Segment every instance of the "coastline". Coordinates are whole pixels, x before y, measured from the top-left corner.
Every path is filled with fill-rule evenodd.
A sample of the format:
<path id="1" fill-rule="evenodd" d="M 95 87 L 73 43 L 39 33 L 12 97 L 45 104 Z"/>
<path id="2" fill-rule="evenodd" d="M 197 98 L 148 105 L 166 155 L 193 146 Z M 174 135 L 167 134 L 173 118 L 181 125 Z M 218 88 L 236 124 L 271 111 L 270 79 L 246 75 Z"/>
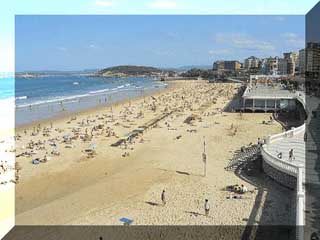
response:
<path id="1" fill-rule="evenodd" d="M 29 123 L 26 124 L 16 125 L 15 130 L 17 132 L 21 131 L 22 129 L 29 128 L 35 126 L 39 124 L 44 125 L 48 125 L 51 123 L 49 122 L 64 120 L 69 118 L 73 116 L 78 116 L 91 114 L 95 112 L 99 112 L 103 110 L 125 104 L 131 102 L 137 101 L 142 99 L 146 97 L 155 96 L 159 96 L 157 95 L 167 92 L 165 91 L 169 91 L 173 88 L 180 83 L 176 82 L 172 81 L 173 82 L 167 82 L 167 87 L 157 91 L 154 93 L 147 93 L 143 95 L 122 100 L 114 102 L 115 103 L 108 103 L 101 105 L 81 110 L 75 111 L 70 111 L 62 112 L 59 114 L 55 116 L 40 120 L 33 121 Z"/>

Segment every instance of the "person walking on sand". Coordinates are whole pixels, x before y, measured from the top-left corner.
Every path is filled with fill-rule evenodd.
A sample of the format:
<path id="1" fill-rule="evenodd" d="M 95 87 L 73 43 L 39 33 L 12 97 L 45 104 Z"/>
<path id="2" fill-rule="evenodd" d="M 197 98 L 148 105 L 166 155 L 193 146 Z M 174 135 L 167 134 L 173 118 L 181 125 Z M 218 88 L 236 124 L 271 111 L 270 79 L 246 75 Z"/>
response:
<path id="1" fill-rule="evenodd" d="M 162 204 L 165 205 L 166 203 L 165 190 L 163 190 L 161 196 Z"/>
<path id="2" fill-rule="evenodd" d="M 209 215 L 210 207 L 208 200 L 209 199 L 205 199 L 204 209 L 205 211 L 205 216 L 208 216 Z"/>

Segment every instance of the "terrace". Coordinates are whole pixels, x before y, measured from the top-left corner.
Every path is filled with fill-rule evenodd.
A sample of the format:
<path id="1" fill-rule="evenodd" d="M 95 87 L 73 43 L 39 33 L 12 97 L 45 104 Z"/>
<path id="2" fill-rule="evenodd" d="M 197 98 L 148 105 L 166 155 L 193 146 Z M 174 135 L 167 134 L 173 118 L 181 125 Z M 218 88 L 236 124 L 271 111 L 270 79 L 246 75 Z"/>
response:
<path id="1" fill-rule="evenodd" d="M 301 95 L 304 94 L 298 91 L 293 91 L 286 89 L 281 85 L 277 84 L 278 85 L 262 84 L 256 84 L 254 85 L 249 85 L 246 89 L 242 97 L 243 99 L 243 107 L 242 105 L 243 110 L 257 111 L 263 111 L 265 112 L 270 111 L 274 112 L 283 109 L 292 110 L 296 109 L 296 103 L 297 95 Z"/>

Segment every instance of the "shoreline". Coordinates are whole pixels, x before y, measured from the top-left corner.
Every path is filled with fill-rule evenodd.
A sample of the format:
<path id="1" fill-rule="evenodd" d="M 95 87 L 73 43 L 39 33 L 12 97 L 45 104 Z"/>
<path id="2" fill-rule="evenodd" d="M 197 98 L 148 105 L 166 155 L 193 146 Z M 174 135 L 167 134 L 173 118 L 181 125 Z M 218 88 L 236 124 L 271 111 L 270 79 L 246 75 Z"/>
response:
<path id="1" fill-rule="evenodd" d="M 51 123 L 50 122 L 62 120 L 69 118 L 73 116 L 93 114 L 91 113 L 95 112 L 99 112 L 104 109 L 108 109 L 109 108 L 114 107 L 128 103 L 131 101 L 137 101 L 142 99 L 146 97 L 154 96 L 158 96 L 158 95 L 166 92 L 172 90 L 178 83 L 174 82 L 170 82 L 166 87 L 153 93 L 148 93 L 144 95 L 134 97 L 127 99 L 122 100 L 112 103 L 108 103 L 85 109 L 73 111 L 70 111 L 62 112 L 56 116 L 50 117 L 46 119 L 32 121 L 32 122 L 26 124 L 16 125 L 15 127 L 15 131 L 18 132 L 23 130 L 21 129 L 29 128 L 35 126 L 39 124 L 43 125 L 48 125 Z"/>

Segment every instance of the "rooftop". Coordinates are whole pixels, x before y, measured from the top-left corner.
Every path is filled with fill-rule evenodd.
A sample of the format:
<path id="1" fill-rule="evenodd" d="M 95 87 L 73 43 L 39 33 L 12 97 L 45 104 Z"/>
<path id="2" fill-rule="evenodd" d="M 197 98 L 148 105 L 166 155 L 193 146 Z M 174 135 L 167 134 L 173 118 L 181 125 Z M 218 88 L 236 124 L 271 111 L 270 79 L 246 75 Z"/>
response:
<path id="1" fill-rule="evenodd" d="M 255 84 L 257 85 L 248 86 L 243 95 L 243 98 L 248 99 L 295 99 L 297 95 L 296 91 L 291 91 L 282 87 L 281 85 L 273 85 L 259 84 Z"/>

